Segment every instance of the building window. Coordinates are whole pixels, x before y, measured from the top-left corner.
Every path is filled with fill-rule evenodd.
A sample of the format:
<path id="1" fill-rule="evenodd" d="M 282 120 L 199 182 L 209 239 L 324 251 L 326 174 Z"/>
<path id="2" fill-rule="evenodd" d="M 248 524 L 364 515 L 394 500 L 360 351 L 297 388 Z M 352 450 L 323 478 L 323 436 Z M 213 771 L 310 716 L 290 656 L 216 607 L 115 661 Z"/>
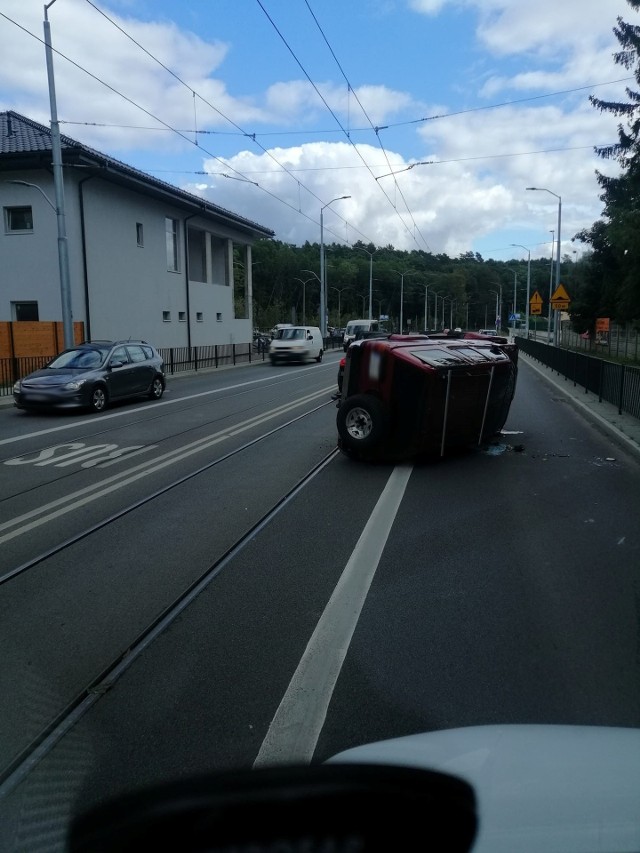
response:
<path id="1" fill-rule="evenodd" d="M 33 225 L 32 208 L 29 206 L 24 206 L 20 207 L 4 207 L 5 219 L 5 229 L 6 233 L 26 233 L 33 232 Z"/>
<path id="2" fill-rule="evenodd" d="M 203 322 L 203 312 L 197 312 L 196 315 L 196 321 L 199 322 Z"/>
<path id="3" fill-rule="evenodd" d="M 37 301 L 31 301 L 29 302 L 16 302 L 12 303 L 13 312 L 12 310 L 13 317 L 17 321 L 39 321 L 39 316 L 38 305 Z"/>
<path id="4" fill-rule="evenodd" d="M 216 318 L 217 322 L 222 322 L 222 314 L 221 312 L 217 312 L 216 314 Z"/>
<path id="5" fill-rule="evenodd" d="M 169 311 L 163 311 L 162 314 L 163 322 L 170 322 L 171 320 L 171 312 Z"/>
<path id="6" fill-rule="evenodd" d="M 143 224 L 137 221 L 136 226 L 136 233 L 137 243 L 138 247 L 143 247 L 144 245 Z"/>
<path id="7" fill-rule="evenodd" d="M 186 322 L 186 312 L 184 311 L 179 311 L 179 321 L 182 322 Z"/>
<path id="8" fill-rule="evenodd" d="M 179 271 L 178 232 L 178 220 L 167 218 L 165 220 L 166 241 L 167 267 L 168 271 Z"/>

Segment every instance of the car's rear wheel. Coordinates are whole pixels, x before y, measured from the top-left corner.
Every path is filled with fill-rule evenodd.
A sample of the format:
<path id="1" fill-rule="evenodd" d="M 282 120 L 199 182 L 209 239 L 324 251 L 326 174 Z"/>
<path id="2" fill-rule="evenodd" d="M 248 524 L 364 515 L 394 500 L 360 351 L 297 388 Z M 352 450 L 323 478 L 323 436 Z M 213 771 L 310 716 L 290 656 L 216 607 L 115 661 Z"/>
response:
<path id="1" fill-rule="evenodd" d="M 106 408 L 108 401 L 107 391 L 104 386 L 98 385 L 92 389 L 89 405 L 92 411 L 97 413 L 101 412 Z"/>
<path id="2" fill-rule="evenodd" d="M 164 390 L 164 383 L 162 379 L 158 376 L 154 378 L 150 391 L 148 395 L 150 399 L 155 400 L 159 400 L 163 396 Z"/>
<path id="3" fill-rule="evenodd" d="M 387 434 L 388 428 L 388 417 L 383 405 L 378 398 L 368 394 L 350 396 L 340 407 L 337 414 L 337 428 L 343 446 L 352 450 L 371 450 L 380 444 Z"/>

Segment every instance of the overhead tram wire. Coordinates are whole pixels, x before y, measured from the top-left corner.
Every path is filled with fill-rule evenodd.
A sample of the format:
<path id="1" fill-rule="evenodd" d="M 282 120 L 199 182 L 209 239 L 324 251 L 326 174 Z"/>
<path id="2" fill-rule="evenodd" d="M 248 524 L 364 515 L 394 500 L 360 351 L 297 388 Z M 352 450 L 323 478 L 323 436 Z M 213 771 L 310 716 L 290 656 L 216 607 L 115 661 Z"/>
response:
<path id="1" fill-rule="evenodd" d="M 469 113 L 483 111 L 516 105 L 538 100 L 624 82 L 634 79 L 633 76 L 612 81 L 608 81 L 539 95 L 446 113 L 380 126 L 377 130 L 397 128 L 430 121 L 452 118 Z M 249 134 L 243 130 L 231 131 L 194 129 L 177 129 L 183 133 L 196 133 L 200 135 L 210 135 L 251 137 L 286 136 L 343 134 L 344 130 L 339 128 L 321 130 L 281 130 L 260 132 Z M 92 122 L 60 122 L 70 124 L 82 124 L 92 126 L 154 131 L 165 131 L 167 128 L 156 128 L 133 125 L 120 125 Z M 366 127 L 350 128 L 349 134 L 364 133 L 376 128 Z M 9 20 L 8 16 L 2 15 Z"/>
<path id="2" fill-rule="evenodd" d="M 261 0 L 256 0 L 261 9 L 284 44 L 316 93 L 338 125 L 347 140 L 375 180 L 375 176 L 372 171 L 370 166 L 366 162 L 361 153 L 351 139 L 349 132 L 345 129 L 340 120 L 330 106 L 281 32 L 265 8 Z M 411 238 L 415 241 L 415 236 L 400 214 L 396 206 L 382 186 L 376 181 L 381 190 L 396 213 L 402 224 Z"/>
<path id="3" fill-rule="evenodd" d="M 56 48 L 52 48 L 54 53 L 85 74 L 163 126 L 161 129 L 169 131 L 177 135 L 183 140 L 219 163 L 226 169 L 234 173 L 238 179 L 255 185 L 264 193 L 316 225 L 320 225 L 313 217 L 305 213 L 299 208 L 252 180 L 229 164 L 217 155 L 188 137 L 185 133 L 173 127 L 162 119 L 79 64 Z M 40 43 L 44 45 L 43 39 L 1 11 L 0 16 Z M 322 204 L 322 199 L 288 172 L 286 168 L 277 163 L 287 174 Z M 368 241 L 368 237 L 352 224 L 350 227 Z M 340 240 L 344 239 L 329 228 L 327 230 Z M 200 99 L 214 110 L 216 109 L 204 99 Z M 192 88 L 180 81 L 192 92 Z M 230 121 L 227 117 L 220 113 L 225 120 Z M 244 133 L 245 137 L 253 135 Z M 269 152 L 263 149 L 268 154 Z"/>
<path id="4" fill-rule="evenodd" d="M 123 28 L 103 11 L 91 0 L 84 1 L 109 22 L 151 59 L 159 65 L 177 81 L 218 115 L 236 129 L 243 137 L 248 138 L 282 170 L 321 204 L 323 200 L 311 189 L 298 181 L 284 165 L 264 146 L 256 138 L 256 134 L 247 132 L 234 121 L 204 97 L 197 92 L 177 74 L 142 45 Z M 281 200 L 290 207 L 310 220 L 315 221 L 299 209 Z M 357 228 L 352 225 L 350 227 L 366 240 L 370 239 Z M 338 237 L 331 229 L 327 229 L 337 237 Z M 195 141 L 196 146 L 202 147 Z"/>
<path id="5" fill-rule="evenodd" d="M 392 167 L 390 161 L 379 134 L 379 128 L 374 125 L 345 72 L 335 52 L 309 3 L 309 0 L 304 0 L 305 4 L 347 85 L 348 91 L 352 93 L 362 112 L 374 132 L 390 173 L 392 173 Z M 394 183 L 405 205 L 407 211 L 413 223 L 414 229 L 417 229 L 428 251 L 431 251 L 428 243 L 422 234 L 419 229 L 405 197 L 394 175 Z"/>

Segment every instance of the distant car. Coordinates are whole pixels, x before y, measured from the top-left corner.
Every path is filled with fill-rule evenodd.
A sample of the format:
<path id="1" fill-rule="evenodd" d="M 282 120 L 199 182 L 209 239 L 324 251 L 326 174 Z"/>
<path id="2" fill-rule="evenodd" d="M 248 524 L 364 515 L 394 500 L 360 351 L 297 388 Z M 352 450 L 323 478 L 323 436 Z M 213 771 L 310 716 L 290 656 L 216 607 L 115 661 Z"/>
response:
<path id="1" fill-rule="evenodd" d="M 363 459 L 391 461 L 424 455 L 444 454 L 447 448 L 477 445 L 488 440 L 504 426 L 514 394 L 517 375 L 517 347 L 503 339 L 484 339 L 473 332 L 466 337 L 441 335 L 432 337 L 395 335 L 353 342 L 347 351 L 337 416 L 338 445 L 346 454 Z"/>
<path id="2" fill-rule="evenodd" d="M 112 401 L 144 396 L 157 400 L 162 397 L 165 389 L 164 362 L 157 350 L 144 340 L 87 342 L 63 351 L 44 367 L 16 382 L 13 388 L 14 405 L 19 409 L 86 408 L 99 413 Z"/>

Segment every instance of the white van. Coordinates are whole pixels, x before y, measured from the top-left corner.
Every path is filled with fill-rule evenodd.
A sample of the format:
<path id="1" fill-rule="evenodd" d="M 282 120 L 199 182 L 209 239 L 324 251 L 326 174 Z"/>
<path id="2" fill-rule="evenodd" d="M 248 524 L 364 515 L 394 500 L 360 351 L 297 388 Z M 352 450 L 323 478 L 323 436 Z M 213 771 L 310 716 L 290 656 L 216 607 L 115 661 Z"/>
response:
<path id="1" fill-rule="evenodd" d="M 380 331 L 379 321 L 375 320 L 357 319 L 348 321 L 343 338 L 343 349 L 346 352 L 350 343 L 356 339 L 358 332 L 376 332 Z"/>
<path id="2" fill-rule="evenodd" d="M 290 326 L 280 328 L 270 345 L 269 352 L 270 361 L 273 365 L 278 361 L 305 361 L 313 359 L 317 362 L 321 362 L 323 355 L 323 339 L 319 328 L 308 326 Z"/>

